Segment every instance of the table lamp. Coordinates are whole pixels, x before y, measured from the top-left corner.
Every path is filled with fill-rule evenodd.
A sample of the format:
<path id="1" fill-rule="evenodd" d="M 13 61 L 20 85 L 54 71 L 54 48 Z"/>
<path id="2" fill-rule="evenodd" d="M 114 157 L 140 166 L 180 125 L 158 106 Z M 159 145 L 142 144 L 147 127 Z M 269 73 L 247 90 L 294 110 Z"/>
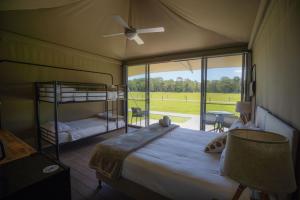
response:
<path id="1" fill-rule="evenodd" d="M 0 98 L 0 130 L 2 127 L 2 102 Z"/>
<path id="2" fill-rule="evenodd" d="M 244 123 L 247 123 L 249 120 L 248 116 L 250 112 L 251 114 L 251 102 L 237 102 L 236 105 L 236 112 L 239 112 L 241 115 L 241 119 L 242 119 Z"/>
<path id="3" fill-rule="evenodd" d="M 292 155 L 288 139 L 281 135 L 269 132 L 255 130 L 235 129 L 229 132 L 227 140 L 224 164 L 224 171 L 227 176 L 240 183 L 240 184 L 233 198 L 235 200 L 239 199 L 240 196 L 245 188 L 247 187 L 261 191 L 261 199 L 269 199 L 267 194 L 286 194 L 291 193 L 296 190 L 296 186 L 294 170 L 292 160 Z"/>

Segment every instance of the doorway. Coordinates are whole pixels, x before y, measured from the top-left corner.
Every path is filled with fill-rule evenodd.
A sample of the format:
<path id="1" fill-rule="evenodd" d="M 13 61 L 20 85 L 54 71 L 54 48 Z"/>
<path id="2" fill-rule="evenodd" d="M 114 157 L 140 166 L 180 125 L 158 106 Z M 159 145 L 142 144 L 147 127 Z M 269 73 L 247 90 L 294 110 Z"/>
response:
<path id="1" fill-rule="evenodd" d="M 180 125 L 181 127 L 196 130 L 214 131 L 219 132 L 226 131 L 231 124 L 240 116 L 235 111 L 235 104 L 242 99 L 245 73 L 243 62 L 245 54 L 226 55 L 215 57 L 206 57 L 166 62 L 133 66 L 127 66 L 128 96 L 128 125 L 144 127 L 158 122 L 165 114 L 171 118 L 172 123 Z"/>

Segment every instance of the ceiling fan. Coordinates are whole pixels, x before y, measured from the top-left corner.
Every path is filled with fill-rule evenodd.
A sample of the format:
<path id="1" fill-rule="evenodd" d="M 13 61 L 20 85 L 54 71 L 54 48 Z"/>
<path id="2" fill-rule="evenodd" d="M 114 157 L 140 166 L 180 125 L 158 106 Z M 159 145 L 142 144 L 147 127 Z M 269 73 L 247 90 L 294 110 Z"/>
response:
<path id="1" fill-rule="evenodd" d="M 127 23 L 121 16 L 113 16 L 113 19 L 123 27 L 124 27 L 124 32 L 120 33 L 111 34 L 107 35 L 103 35 L 103 37 L 112 37 L 116 36 L 125 35 L 129 40 L 133 40 L 139 45 L 140 45 L 144 44 L 144 42 L 139 36 L 139 34 L 150 33 L 164 32 L 164 27 L 147 28 L 141 29 L 137 29 L 130 26 Z"/>

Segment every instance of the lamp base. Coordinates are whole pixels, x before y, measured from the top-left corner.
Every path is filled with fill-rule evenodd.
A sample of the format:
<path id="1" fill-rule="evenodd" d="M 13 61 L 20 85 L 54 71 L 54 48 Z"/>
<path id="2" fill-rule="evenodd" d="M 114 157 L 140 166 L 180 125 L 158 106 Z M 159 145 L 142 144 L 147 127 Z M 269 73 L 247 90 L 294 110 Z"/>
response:
<path id="1" fill-rule="evenodd" d="M 247 186 L 245 186 L 241 184 L 240 183 L 232 199 L 233 200 L 238 200 L 242 193 L 245 189 Z"/>
<path id="2" fill-rule="evenodd" d="M 260 199 L 263 200 L 269 200 L 269 195 L 267 193 L 263 192 L 261 192 L 260 195 Z"/>
<path id="3" fill-rule="evenodd" d="M 248 187 L 241 184 L 240 183 L 232 199 L 233 200 L 238 200 L 243 192 L 243 191 Z M 259 192 L 260 195 L 259 200 L 269 200 L 269 197 L 267 193 L 260 191 L 262 192 Z"/>

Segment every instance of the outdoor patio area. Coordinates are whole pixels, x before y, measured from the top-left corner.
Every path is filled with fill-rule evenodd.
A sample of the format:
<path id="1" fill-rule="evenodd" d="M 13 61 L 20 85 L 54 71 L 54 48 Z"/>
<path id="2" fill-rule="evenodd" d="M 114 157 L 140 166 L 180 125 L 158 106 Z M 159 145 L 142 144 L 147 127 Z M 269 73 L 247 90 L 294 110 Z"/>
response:
<path id="1" fill-rule="evenodd" d="M 180 125 L 180 127 L 185 128 L 196 130 L 199 130 L 201 122 L 200 115 L 187 114 L 170 112 L 150 111 L 150 115 L 152 114 L 162 116 L 168 116 L 171 118 L 172 123 Z M 218 123 L 217 119 L 213 119 L 210 119 L 213 121 L 205 124 L 205 130 L 208 131 L 220 131 L 221 128 L 224 131 L 226 131 L 232 122 L 238 118 L 234 116 L 230 119 L 229 123 L 224 124 L 224 120 L 225 120 L 228 121 L 226 117 L 222 119 L 222 123 L 221 121 L 218 128 Z M 146 124 L 144 118 L 133 118 L 132 123 L 132 125 L 140 126 L 144 126 Z M 184 122 L 172 121 L 172 117 L 173 119 L 175 117 L 183 118 L 187 119 Z M 149 124 L 151 124 L 158 123 L 158 119 L 149 119 Z M 226 112 L 224 111 L 216 111 L 219 112 Z M 213 130 L 217 128 L 219 129 L 217 130 Z M 214 121 L 214 120 L 215 120 L 215 124 Z"/>

